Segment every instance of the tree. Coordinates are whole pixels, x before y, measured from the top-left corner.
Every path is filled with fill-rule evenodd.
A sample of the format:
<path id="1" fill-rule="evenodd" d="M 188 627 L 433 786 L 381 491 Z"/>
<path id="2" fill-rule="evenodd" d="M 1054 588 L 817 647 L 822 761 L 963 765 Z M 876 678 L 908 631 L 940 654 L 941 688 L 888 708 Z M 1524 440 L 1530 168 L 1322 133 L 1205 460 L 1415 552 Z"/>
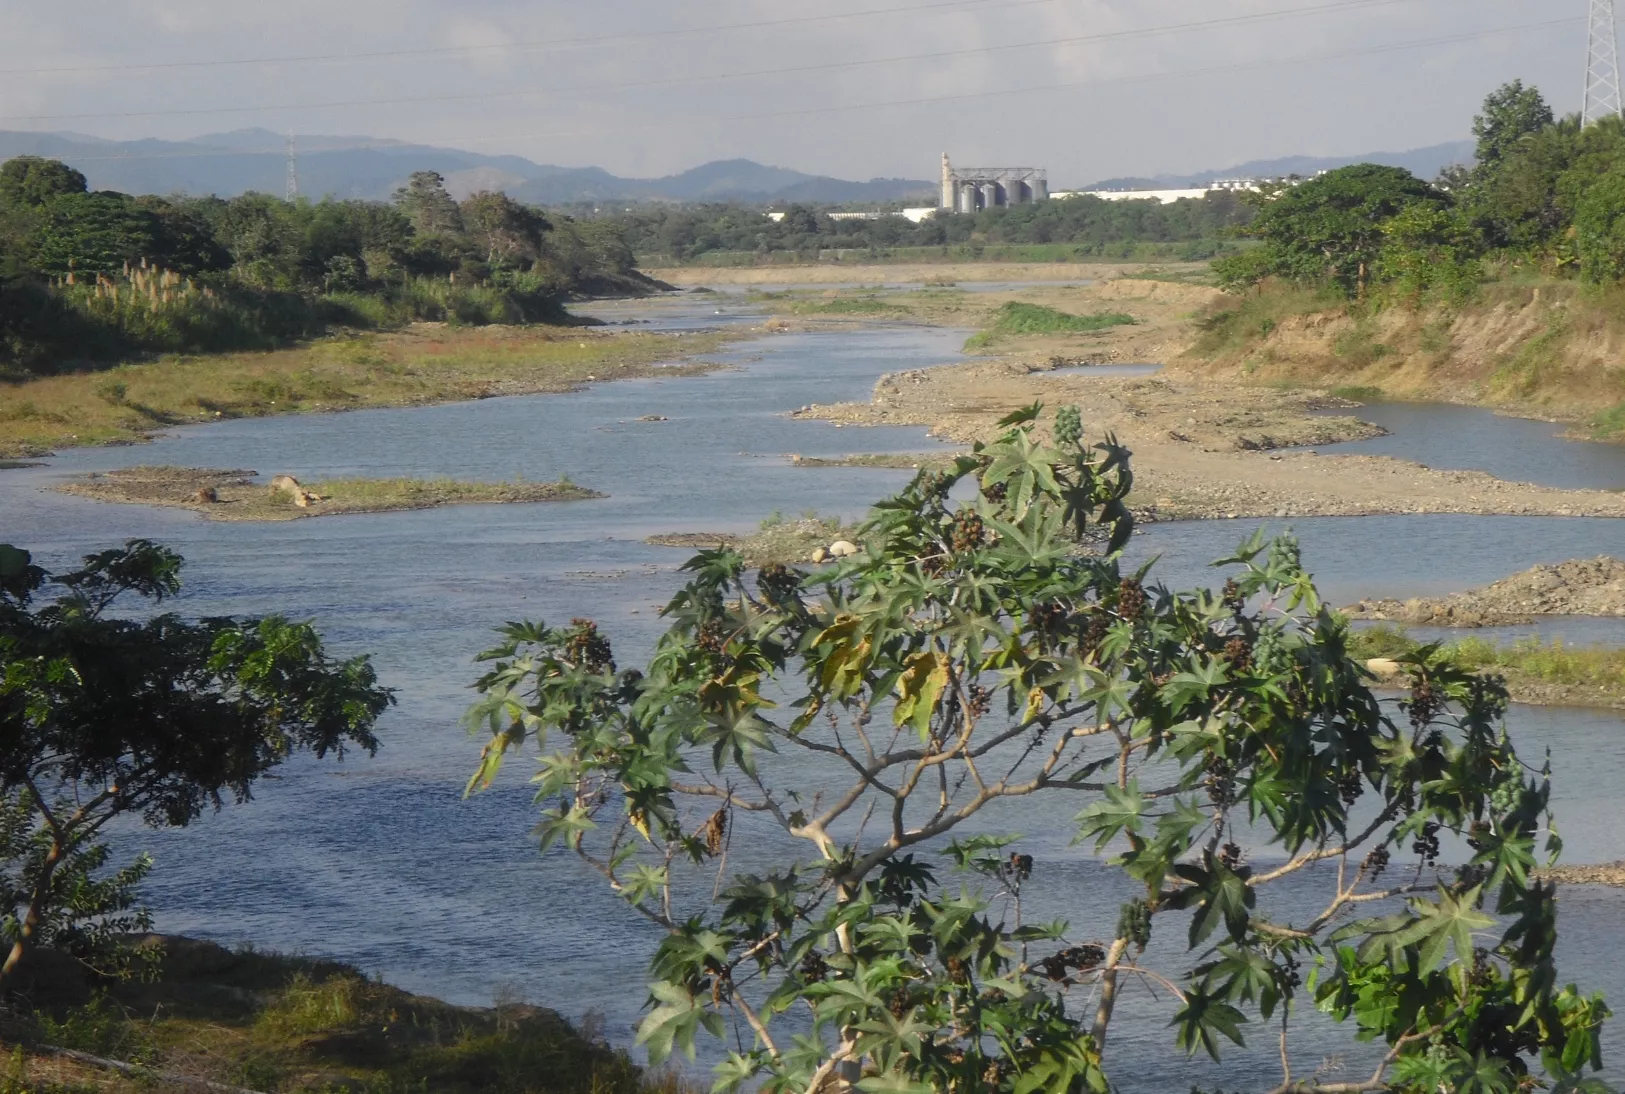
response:
<path id="1" fill-rule="evenodd" d="M 433 171 L 417 171 L 410 175 L 407 185 L 395 191 L 393 197 L 395 203 L 410 220 L 417 234 L 427 236 L 454 234 L 462 229 L 458 206 L 445 189 L 443 176 Z"/>
<path id="2" fill-rule="evenodd" d="M 1611 284 L 1625 277 L 1625 168 L 1609 173 L 1590 185 L 1585 192 L 1575 216 L 1575 241 L 1582 279 L 1593 284 Z"/>
<path id="3" fill-rule="evenodd" d="M 338 662 L 327 655 L 314 628 L 273 616 L 258 620 L 208 619 L 189 623 L 170 613 L 133 619 L 129 597 L 158 604 L 178 592 L 181 557 L 148 541 L 132 540 L 125 547 L 87 556 L 81 569 L 53 575 L 34 565 L 28 552 L 0 543 L 0 793 L 7 805 L 14 873 L 6 891 L 15 901 L 1 910 L 9 953 L 0 972 L 2 986 L 32 945 L 62 936 L 86 908 L 64 900 L 66 877 L 85 877 L 98 865 L 97 836 L 115 819 L 134 814 L 152 826 L 184 826 L 226 798 L 247 801 L 257 780 L 299 750 L 342 756 L 349 746 L 375 751 L 374 723 L 392 700 L 364 656 Z M 117 910 L 119 880 L 139 880 L 127 871 L 100 897 L 98 916 Z M 61 591 L 54 600 L 39 599 L 47 587 Z M 31 822 L 15 819 L 25 809 Z"/>
<path id="4" fill-rule="evenodd" d="M 1482 113 L 1473 118 L 1472 132 L 1477 141 L 1476 168 L 1478 175 L 1485 178 L 1493 176 L 1513 153 L 1523 140 L 1539 132 L 1554 122 L 1554 114 L 1537 88 L 1524 86 L 1520 80 L 1513 80 L 1497 89 L 1485 98 Z"/>
<path id="5" fill-rule="evenodd" d="M 1258 213 L 1246 233 L 1264 241 L 1268 258 L 1263 270 L 1299 281 L 1331 283 L 1354 295 L 1362 294 L 1385 243 L 1384 222 L 1413 204 L 1447 207 L 1449 198 L 1402 168 L 1361 164 L 1334 170 L 1310 180 L 1252 196 Z"/>
<path id="6" fill-rule="evenodd" d="M 460 205 L 461 222 L 478 247 L 486 253 L 485 262 L 492 269 L 515 268 L 534 260 L 541 252 L 544 234 L 552 227 L 542 214 L 513 200 L 499 192 L 482 191 L 471 196 Z"/>
<path id="7" fill-rule="evenodd" d="M 0 164 L 0 208 L 41 208 L 59 196 L 86 193 L 87 185 L 85 176 L 80 172 L 59 161 L 33 156 L 17 156 Z"/>
<path id="8" fill-rule="evenodd" d="M 159 229 L 156 218 L 124 195 L 111 192 L 69 194 L 53 199 L 42 211 L 33 239 L 33 262 L 40 271 L 57 276 L 111 274 L 121 270 L 125 264 L 156 257 Z"/>
<path id="9" fill-rule="evenodd" d="M 1554 1076 L 1597 1065 L 1603 1001 L 1556 985 L 1554 889 L 1532 876 L 1549 793 L 1544 774 L 1523 766 L 1501 726 L 1505 689 L 1424 656 L 1409 665 L 1417 682 L 1396 721 L 1346 654 L 1347 622 L 1321 605 L 1292 540 L 1251 540 L 1226 562 L 1238 570 L 1222 591 L 1169 592 L 1119 556 L 1131 529 L 1129 454 L 1111 439 L 1086 448 L 1076 410 L 1063 409 L 1046 444 L 1034 406 L 1007 419 L 1005 435 L 875 507 L 858 555 L 812 572 L 767 566 L 751 585 L 735 552 L 703 552 L 686 565 L 693 578 L 664 609 L 670 624 L 645 670 L 618 671 L 609 641 L 591 621 L 509 624 L 469 717 L 492 734 L 470 790 L 490 785 L 505 757 L 534 742 L 543 845 L 563 844 L 661 932 L 640 1039 L 655 1060 L 733 1025 L 719 1087 L 814 1092 L 835 1076 L 868 1091 L 1105 1092 L 1110 1029 L 1120 995 L 1144 979 L 1165 988 L 1177 1046 L 1215 1055 L 1256 1016 L 1283 1037 L 1283 1092 L 1383 1090 L 1511 1089 L 1537 1056 Z M 1139 891 L 1113 922 L 1029 923 L 1022 902 L 1046 869 L 985 817 L 996 802 L 1044 800 Z M 1326 1085 L 1292 1071 L 1288 1049 L 1294 1009 L 1307 1002 L 1390 1046 L 1370 1080 Z M 1181 931 L 1192 964 L 1158 970 L 1145 951 L 1155 929 Z M 1300 897 L 1270 899 L 1285 882 L 1326 887 L 1324 910 L 1303 915 Z M 1252 821 L 1280 861 L 1255 865 L 1234 831 Z M 772 868 L 727 875 L 729 844 L 757 848 Z M 1468 840 L 1467 862 L 1451 870 L 1436 864 L 1447 832 Z M 940 878 L 949 867 L 980 877 L 980 891 Z M 1079 536 L 1098 537 L 1104 554 L 1081 553 Z"/>

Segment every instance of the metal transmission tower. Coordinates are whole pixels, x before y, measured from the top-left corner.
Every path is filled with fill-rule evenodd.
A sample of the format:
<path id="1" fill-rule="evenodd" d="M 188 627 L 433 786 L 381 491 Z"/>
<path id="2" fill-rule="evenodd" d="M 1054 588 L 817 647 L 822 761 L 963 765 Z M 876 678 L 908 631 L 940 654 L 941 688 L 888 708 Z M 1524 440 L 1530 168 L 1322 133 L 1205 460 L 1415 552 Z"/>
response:
<path id="1" fill-rule="evenodd" d="M 1614 6 L 1613 0 L 1590 0 L 1586 80 L 1582 111 L 1582 124 L 1587 125 L 1606 116 L 1622 116 L 1622 104 Z"/>
<path id="2" fill-rule="evenodd" d="M 287 137 L 287 155 L 285 196 L 287 201 L 292 202 L 298 197 L 298 182 L 296 152 L 294 135 L 290 132 Z"/>

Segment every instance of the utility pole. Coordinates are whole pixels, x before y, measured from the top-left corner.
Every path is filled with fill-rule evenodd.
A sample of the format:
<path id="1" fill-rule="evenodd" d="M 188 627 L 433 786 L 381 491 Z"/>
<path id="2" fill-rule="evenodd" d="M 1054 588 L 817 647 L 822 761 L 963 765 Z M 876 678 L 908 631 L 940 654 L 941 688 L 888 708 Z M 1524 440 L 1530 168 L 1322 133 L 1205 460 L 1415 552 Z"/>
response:
<path id="1" fill-rule="evenodd" d="M 299 157 L 294 152 L 294 133 L 288 133 L 288 188 L 286 192 L 289 202 L 293 202 L 294 198 L 299 197 Z"/>
<path id="2" fill-rule="evenodd" d="M 1590 0 L 1585 90 L 1582 106 L 1582 125 L 1588 125 L 1606 116 L 1622 116 L 1622 104 L 1614 5 L 1613 0 Z"/>

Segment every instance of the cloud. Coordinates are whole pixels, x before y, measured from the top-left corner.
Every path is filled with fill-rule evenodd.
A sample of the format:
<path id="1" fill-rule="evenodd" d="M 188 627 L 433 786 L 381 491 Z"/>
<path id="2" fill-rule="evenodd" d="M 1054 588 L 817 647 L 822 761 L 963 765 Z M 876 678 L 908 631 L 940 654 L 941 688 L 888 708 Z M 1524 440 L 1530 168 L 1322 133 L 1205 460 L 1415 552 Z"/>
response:
<path id="1" fill-rule="evenodd" d="M 713 158 L 741 156 L 838 175 L 934 177 L 936 157 L 1042 164 L 1062 186 L 1113 175 L 1192 170 L 1294 152 L 1329 154 L 1412 147 L 1462 137 L 1483 94 L 1513 76 L 1545 87 L 1559 110 L 1572 109 L 1584 32 L 1577 22 L 1514 33 L 1492 32 L 1562 16 L 1541 0 L 1225 0 L 1199 6 L 1176 0 L 824 0 L 790 8 L 778 0 L 734 0 L 699 6 L 640 0 L 541 0 L 288 0 L 276 5 L 230 0 L 147 0 L 105 9 L 92 21 L 71 5 L 14 5 L 0 49 L 0 70 L 373 53 L 395 56 L 65 73 L 0 74 L 0 114 L 87 116 L 0 122 L 2 128 L 69 129 L 115 137 L 178 136 L 250 126 L 448 143 L 564 164 L 595 163 L 623 173 L 664 174 Z M 1285 19 L 1271 13 L 1328 5 L 1335 8 Z M 1438 39 L 1422 49 L 1392 47 Z"/>

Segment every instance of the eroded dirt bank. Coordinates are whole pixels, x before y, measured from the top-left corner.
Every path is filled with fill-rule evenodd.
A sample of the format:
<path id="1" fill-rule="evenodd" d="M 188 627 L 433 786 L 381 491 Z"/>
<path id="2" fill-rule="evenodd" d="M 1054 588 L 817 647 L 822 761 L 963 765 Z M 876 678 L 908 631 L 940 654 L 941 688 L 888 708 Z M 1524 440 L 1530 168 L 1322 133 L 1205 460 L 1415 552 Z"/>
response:
<path id="1" fill-rule="evenodd" d="M 1032 402 L 1079 405 L 1089 432 L 1115 432 L 1136 453 L 1136 506 L 1150 519 L 1445 513 L 1579 517 L 1625 517 L 1625 496 L 1604 491 L 1559 489 L 1500 480 L 1482 472 L 1433 469 L 1382 456 L 1340 455 L 1313 447 L 1381 432 L 1355 419 L 1314 415 L 1315 410 L 1346 404 L 1321 386 L 1272 387 L 1205 375 L 1181 366 L 1181 357 L 1201 334 L 1194 316 L 1216 297 L 1215 290 L 1189 285 L 1129 279 L 1077 287 L 1028 290 L 1020 295 L 1077 314 L 1121 308 L 1138 322 L 1086 334 L 1014 338 L 995 346 L 997 358 L 882 377 L 869 402 L 803 408 L 798 415 L 854 424 L 924 425 L 940 439 L 963 443 L 992 439 L 1001 416 Z M 1055 370 L 1055 360 L 1174 361 L 1175 365 L 1152 377 L 1113 377 L 1084 368 Z M 911 303 L 915 321 L 959 323 Z M 988 309 L 997 302 L 974 296 L 942 306 Z"/>

